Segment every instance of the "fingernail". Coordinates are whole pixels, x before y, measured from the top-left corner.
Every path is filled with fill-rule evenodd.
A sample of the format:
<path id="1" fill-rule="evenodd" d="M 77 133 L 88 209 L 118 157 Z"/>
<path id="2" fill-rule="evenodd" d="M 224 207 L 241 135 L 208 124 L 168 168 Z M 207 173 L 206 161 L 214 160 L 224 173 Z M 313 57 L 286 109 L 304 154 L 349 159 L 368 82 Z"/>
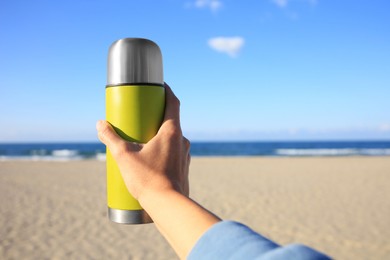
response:
<path id="1" fill-rule="evenodd" d="M 103 125 L 104 124 L 104 120 L 98 120 L 96 124 L 96 129 L 99 131 Z"/>

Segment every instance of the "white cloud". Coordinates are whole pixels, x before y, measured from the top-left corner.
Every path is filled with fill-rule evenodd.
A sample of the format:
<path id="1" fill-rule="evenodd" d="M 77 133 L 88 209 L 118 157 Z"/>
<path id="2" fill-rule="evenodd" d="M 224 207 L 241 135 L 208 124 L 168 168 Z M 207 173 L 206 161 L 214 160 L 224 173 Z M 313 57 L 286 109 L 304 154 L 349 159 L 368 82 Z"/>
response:
<path id="1" fill-rule="evenodd" d="M 216 11 L 222 7 L 222 2 L 218 0 L 196 0 L 194 4 L 196 8 L 208 8 L 213 11 Z"/>
<path id="2" fill-rule="evenodd" d="M 389 132 L 390 134 L 390 123 L 385 123 L 381 125 L 378 127 L 378 128 L 380 132 Z"/>
<path id="3" fill-rule="evenodd" d="M 276 5 L 282 8 L 286 7 L 288 3 L 288 0 L 272 0 Z"/>
<path id="4" fill-rule="evenodd" d="M 278 7 L 283 8 L 287 7 L 287 5 L 293 0 L 271 0 L 272 2 L 278 6 Z M 311 5 L 313 5 L 313 6 L 318 4 L 318 0 L 305 0 L 301 2 L 305 2 Z"/>
<path id="5" fill-rule="evenodd" d="M 244 38 L 240 37 L 216 37 L 208 40 L 208 43 L 211 48 L 219 52 L 225 53 L 232 57 L 236 57 L 243 46 L 244 44 Z"/>

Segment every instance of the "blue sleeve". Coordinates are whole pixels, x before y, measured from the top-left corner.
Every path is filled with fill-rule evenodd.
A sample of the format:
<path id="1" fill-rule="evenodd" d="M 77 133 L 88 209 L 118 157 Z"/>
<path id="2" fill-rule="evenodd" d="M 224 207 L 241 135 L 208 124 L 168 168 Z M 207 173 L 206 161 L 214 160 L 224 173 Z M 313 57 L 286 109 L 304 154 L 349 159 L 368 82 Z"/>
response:
<path id="1" fill-rule="evenodd" d="M 188 257 L 189 260 L 193 259 L 194 260 L 200 259 L 204 260 L 211 259 L 215 260 L 222 259 L 249 259 L 270 260 L 285 259 L 314 260 L 330 259 L 329 257 L 304 245 L 294 244 L 282 247 L 264 237 L 242 224 L 231 221 L 223 221 L 214 225 L 198 240 Z"/>

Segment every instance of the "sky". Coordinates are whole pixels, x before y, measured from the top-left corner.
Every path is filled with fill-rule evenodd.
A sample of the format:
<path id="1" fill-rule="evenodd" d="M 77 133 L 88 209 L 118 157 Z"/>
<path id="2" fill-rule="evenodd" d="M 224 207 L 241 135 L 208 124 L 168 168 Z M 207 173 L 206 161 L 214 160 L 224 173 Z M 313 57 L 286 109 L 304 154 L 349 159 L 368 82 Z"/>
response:
<path id="1" fill-rule="evenodd" d="M 390 15 L 390 2 L 385 0 L 171 0 L 117 1 L 113 0 L 53 1 L 1 0 L 0 8 L 0 142 L 82 142 L 97 141 L 95 126 L 96 121 L 105 117 L 106 62 L 108 49 L 112 42 L 125 37 L 149 38 L 159 45 L 163 55 L 164 79 L 172 88 L 181 101 L 181 121 L 184 134 L 192 141 L 352 140 L 390 140 Z"/>

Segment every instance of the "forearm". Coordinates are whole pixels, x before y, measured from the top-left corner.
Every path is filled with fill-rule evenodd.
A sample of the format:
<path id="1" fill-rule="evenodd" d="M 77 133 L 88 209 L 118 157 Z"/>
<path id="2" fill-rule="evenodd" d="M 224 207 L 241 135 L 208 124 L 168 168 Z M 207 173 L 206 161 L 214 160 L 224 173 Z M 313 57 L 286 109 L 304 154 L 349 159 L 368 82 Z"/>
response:
<path id="1" fill-rule="evenodd" d="M 140 203 L 152 218 L 160 232 L 164 236 L 174 249 L 180 258 L 184 259 L 188 254 L 198 240 L 204 233 L 208 229 L 214 224 L 220 221 L 220 219 L 211 213 L 189 198 L 172 189 L 168 189 L 163 191 L 152 191 L 147 193 L 140 199 Z"/>

